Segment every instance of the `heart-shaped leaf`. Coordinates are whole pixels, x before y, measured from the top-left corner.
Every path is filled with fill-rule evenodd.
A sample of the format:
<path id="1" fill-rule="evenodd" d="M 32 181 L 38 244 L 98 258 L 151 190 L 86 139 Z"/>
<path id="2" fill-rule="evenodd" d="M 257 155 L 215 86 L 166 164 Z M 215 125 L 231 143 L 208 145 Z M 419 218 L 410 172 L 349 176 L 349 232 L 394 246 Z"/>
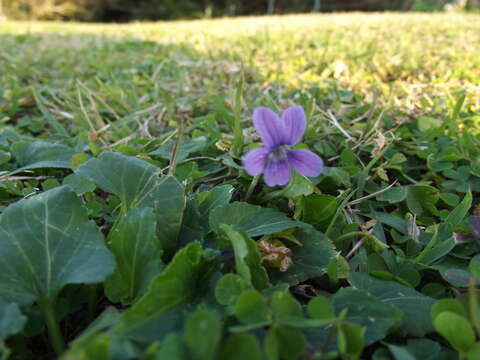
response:
<path id="1" fill-rule="evenodd" d="M 377 341 L 382 339 L 387 335 L 389 331 L 401 325 L 403 315 L 401 311 L 393 305 L 386 303 L 371 295 L 365 291 L 350 287 L 348 288 L 343 288 L 334 295 L 332 299 L 335 308 L 338 314 L 345 309 L 348 309 L 346 319 L 349 322 L 365 327 L 366 329 L 364 336 L 365 345 L 369 345 Z"/>
<path id="2" fill-rule="evenodd" d="M 27 304 L 37 299 L 52 300 L 64 285 L 75 283 L 95 283 L 103 281 L 113 271 L 115 263 L 113 256 L 104 244 L 103 237 L 94 222 L 88 220 L 87 215 L 75 193 L 67 187 L 62 186 L 10 205 L 0 217 L 0 259 L 0 297 L 8 301 L 14 301 L 20 304 Z"/>
<path id="3" fill-rule="evenodd" d="M 77 168 L 76 173 L 81 176 L 91 181 L 103 189 L 116 195 L 121 199 L 125 212 L 138 207 L 152 207 L 157 215 L 157 235 L 164 251 L 170 254 L 176 247 L 186 202 L 183 187 L 171 176 L 160 178 L 156 167 L 143 160 L 113 152 L 103 152 L 98 159 L 91 159 Z"/>
<path id="4" fill-rule="evenodd" d="M 430 317 L 431 308 L 435 300 L 423 295 L 412 288 L 393 281 L 381 280 L 368 275 L 368 274 L 355 272 L 357 273 L 351 273 L 350 281 L 354 287 L 368 291 L 370 294 L 384 302 L 395 306 L 403 312 L 404 316 L 404 321 L 401 329 L 403 334 L 409 334 L 413 336 L 423 336 L 427 333 L 434 331 Z"/>

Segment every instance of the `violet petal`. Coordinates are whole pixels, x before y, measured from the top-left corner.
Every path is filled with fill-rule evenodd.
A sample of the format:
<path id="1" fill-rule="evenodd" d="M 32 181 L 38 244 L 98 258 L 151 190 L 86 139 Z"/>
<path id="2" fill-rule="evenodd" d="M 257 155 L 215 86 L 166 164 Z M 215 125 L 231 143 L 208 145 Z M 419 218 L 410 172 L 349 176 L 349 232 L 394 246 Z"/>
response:
<path id="1" fill-rule="evenodd" d="M 287 154 L 289 163 L 294 169 L 297 172 L 305 176 L 312 177 L 318 176 L 322 173 L 323 169 L 323 161 L 319 156 L 308 150 L 302 149 L 297 150 L 289 150 Z"/>
<path id="2" fill-rule="evenodd" d="M 284 124 L 282 120 L 271 110 L 265 107 L 256 108 L 253 114 L 253 121 L 254 125 L 262 140 L 262 141 L 266 148 L 273 148 L 274 146 L 283 144 L 284 134 Z"/>
<path id="3" fill-rule="evenodd" d="M 287 108 L 282 114 L 282 120 L 284 121 L 285 133 L 285 144 L 290 145 L 295 145 L 299 143 L 303 136 L 305 131 L 306 125 L 306 116 L 303 108 L 299 106 Z"/>
<path id="4" fill-rule="evenodd" d="M 471 216 L 469 219 L 469 223 L 471 232 L 476 238 L 480 238 L 480 216 Z"/>
<path id="5" fill-rule="evenodd" d="M 266 168 L 264 172 L 264 179 L 265 183 L 269 186 L 281 185 L 281 186 L 285 185 L 289 182 L 291 175 L 290 168 L 286 160 L 282 160 L 278 161 L 270 160 L 268 163 Z"/>
<path id="6" fill-rule="evenodd" d="M 268 152 L 262 147 L 251 150 L 244 157 L 243 162 L 245 171 L 252 176 L 256 176 L 262 173 L 265 167 L 266 156 L 268 155 Z"/>

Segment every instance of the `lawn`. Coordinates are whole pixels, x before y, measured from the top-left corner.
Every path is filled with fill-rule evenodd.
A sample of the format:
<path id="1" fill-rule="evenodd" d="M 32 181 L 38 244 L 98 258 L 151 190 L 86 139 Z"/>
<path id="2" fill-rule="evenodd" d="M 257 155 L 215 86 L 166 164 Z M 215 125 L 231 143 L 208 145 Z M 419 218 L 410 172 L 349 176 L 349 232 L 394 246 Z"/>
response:
<path id="1" fill-rule="evenodd" d="M 337 359 L 480 359 L 480 321 L 476 287 L 480 282 L 480 211 L 480 15 L 448 14 L 375 14 L 345 13 L 150 23 L 106 24 L 0 22 L 0 352 L 4 357 L 50 359 L 61 353 L 64 359 Z M 295 172 L 287 186 L 268 187 L 261 176 L 252 177 L 243 169 L 242 158 L 261 141 L 252 124 L 252 112 L 261 105 L 280 113 L 291 105 L 304 107 L 308 125 L 301 144 L 292 144 L 294 149 L 309 148 L 323 159 L 324 169 L 320 176 L 306 177 Z"/>

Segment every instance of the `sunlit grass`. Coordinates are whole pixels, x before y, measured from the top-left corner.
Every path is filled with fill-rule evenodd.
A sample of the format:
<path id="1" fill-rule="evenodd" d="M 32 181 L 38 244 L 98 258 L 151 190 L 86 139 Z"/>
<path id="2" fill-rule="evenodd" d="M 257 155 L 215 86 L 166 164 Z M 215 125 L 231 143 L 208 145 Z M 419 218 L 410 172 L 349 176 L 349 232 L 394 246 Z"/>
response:
<path id="1" fill-rule="evenodd" d="M 467 105 L 478 110 L 480 99 L 480 16 L 455 14 L 353 14 L 304 15 L 150 23 L 115 24 L 48 23 L 0 22 L 0 79 L 5 97 L 10 101 L 30 96 L 33 88 L 40 92 L 49 106 L 55 104 L 57 113 L 64 111 L 77 119 L 84 113 L 78 101 L 79 81 L 119 112 L 132 113 L 160 103 L 169 103 L 196 108 L 209 107 L 215 97 L 231 98 L 242 67 L 247 78 L 245 96 L 249 107 L 262 101 L 258 94 L 280 101 L 286 91 L 323 86 L 327 80 L 362 95 L 368 101 L 378 101 L 416 115 L 441 109 L 455 101 L 457 91 L 467 91 Z M 83 107 L 92 112 L 90 101 L 84 101 Z"/>

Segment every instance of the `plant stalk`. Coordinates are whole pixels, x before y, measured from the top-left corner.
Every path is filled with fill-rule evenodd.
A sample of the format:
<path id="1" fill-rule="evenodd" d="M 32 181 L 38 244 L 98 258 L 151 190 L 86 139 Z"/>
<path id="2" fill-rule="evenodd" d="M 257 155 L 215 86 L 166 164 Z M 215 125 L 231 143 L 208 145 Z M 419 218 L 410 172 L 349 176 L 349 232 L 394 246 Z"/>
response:
<path id="1" fill-rule="evenodd" d="M 52 346 L 56 354 L 59 355 L 63 353 L 65 349 L 65 345 L 58 321 L 56 317 L 55 310 L 54 306 L 55 302 L 51 300 L 46 299 L 38 302 L 39 306 L 44 314 L 46 320 L 48 331 L 49 339 Z"/>

